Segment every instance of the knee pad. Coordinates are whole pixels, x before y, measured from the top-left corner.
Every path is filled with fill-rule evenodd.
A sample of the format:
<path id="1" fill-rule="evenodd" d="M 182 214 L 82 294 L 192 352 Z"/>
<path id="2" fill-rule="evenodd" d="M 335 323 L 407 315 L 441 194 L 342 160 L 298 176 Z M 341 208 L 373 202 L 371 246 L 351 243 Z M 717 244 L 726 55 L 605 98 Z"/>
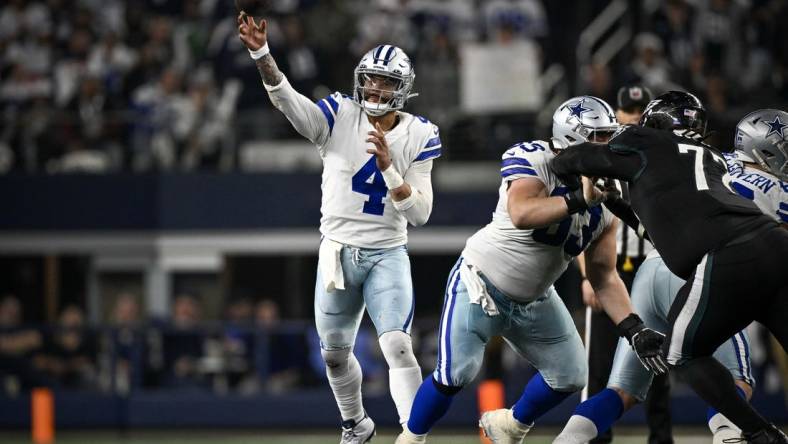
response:
<path id="1" fill-rule="evenodd" d="M 379 342 L 381 349 L 390 369 L 402 368 L 417 367 L 418 363 L 413 353 L 411 336 L 401 331 L 389 331 L 379 337 Z"/>
<path id="2" fill-rule="evenodd" d="M 341 371 L 348 366 L 349 358 L 351 352 L 351 348 L 347 348 L 335 350 L 326 350 L 321 348 L 321 354 L 328 370 L 335 371 Z"/>

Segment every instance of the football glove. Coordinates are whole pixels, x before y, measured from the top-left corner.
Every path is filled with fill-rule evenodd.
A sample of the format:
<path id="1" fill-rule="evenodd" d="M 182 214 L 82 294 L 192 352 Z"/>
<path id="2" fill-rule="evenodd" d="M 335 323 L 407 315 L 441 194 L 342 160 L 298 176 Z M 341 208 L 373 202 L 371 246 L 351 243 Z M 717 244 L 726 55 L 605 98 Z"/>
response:
<path id="1" fill-rule="evenodd" d="M 646 369 L 656 374 L 668 373 L 668 365 L 662 353 L 662 346 L 665 340 L 665 335 L 652 329 L 645 327 L 642 321 L 637 314 L 633 313 L 618 324 L 617 328 L 622 336 L 626 337 L 641 363 Z"/>

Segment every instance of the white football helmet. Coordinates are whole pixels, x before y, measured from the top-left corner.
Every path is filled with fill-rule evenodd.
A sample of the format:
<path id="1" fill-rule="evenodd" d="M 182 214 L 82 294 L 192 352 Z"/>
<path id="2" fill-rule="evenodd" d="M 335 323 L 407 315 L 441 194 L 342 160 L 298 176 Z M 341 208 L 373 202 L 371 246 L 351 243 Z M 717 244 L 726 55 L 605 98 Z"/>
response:
<path id="1" fill-rule="evenodd" d="M 597 133 L 611 135 L 620 128 L 611 105 L 594 96 L 579 96 L 570 99 L 561 104 L 554 113 L 552 131 L 555 144 L 557 148 L 575 145 L 585 142 L 597 142 Z"/>
<path id="2" fill-rule="evenodd" d="M 368 115 L 380 116 L 392 111 L 402 109 L 409 98 L 417 96 L 417 94 L 411 94 L 415 76 L 412 64 L 406 53 L 400 48 L 390 45 L 380 45 L 365 54 L 354 71 L 354 98 L 364 109 Z M 380 76 L 392 80 L 394 84 L 393 91 L 385 91 L 380 89 L 364 88 L 370 76 Z M 376 91 L 392 96 L 389 100 L 376 102 L 366 100 L 369 93 Z"/>
<path id="3" fill-rule="evenodd" d="M 756 163 L 782 180 L 788 182 L 788 112 L 772 109 L 762 109 L 753 112 L 744 117 L 738 124 L 735 139 L 735 147 L 739 158 L 746 162 Z"/>

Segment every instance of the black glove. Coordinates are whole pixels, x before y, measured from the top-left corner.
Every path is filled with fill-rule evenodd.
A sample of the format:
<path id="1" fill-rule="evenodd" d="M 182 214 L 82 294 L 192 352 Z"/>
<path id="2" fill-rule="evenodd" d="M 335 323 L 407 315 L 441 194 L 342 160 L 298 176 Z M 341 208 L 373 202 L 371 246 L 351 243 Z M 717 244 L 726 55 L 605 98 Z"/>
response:
<path id="1" fill-rule="evenodd" d="M 603 185 L 601 188 L 606 194 L 605 203 L 613 203 L 618 201 L 622 199 L 622 193 L 616 185 L 615 179 L 604 179 Z"/>
<path id="2" fill-rule="evenodd" d="M 642 365 L 647 369 L 657 374 L 667 373 L 668 369 L 668 365 L 662 353 L 662 346 L 665 340 L 665 335 L 661 333 L 646 327 L 637 314 L 632 313 L 617 325 L 621 336 L 626 337 L 639 359 Z"/>
<path id="3" fill-rule="evenodd" d="M 566 202 L 568 210 L 568 214 L 574 214 L 584 210 L 588 209 L 588 205 L 585 199 L 584 194 L 582 187 L 569 192 L 563 196 Z"/>

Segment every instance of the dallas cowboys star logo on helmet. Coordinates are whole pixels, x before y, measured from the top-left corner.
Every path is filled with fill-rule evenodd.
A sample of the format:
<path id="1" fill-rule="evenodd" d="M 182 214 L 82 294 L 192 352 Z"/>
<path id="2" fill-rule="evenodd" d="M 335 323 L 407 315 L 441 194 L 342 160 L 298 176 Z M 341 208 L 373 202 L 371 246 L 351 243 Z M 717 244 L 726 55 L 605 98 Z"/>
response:
<path id="1" fill-rule="evenodd" d="M 570 111 L 570 117 L 576 117 L 581 120 L 583 113 L 592 111 L 592 109 L 583 107 L 584 100 L 582 100 L 576 104 L 572 106 L 567 106 Z"/>
<path id="2" fill-rule="evenodd" d="M 769 122 L 764 120 L 763 123 L 770 127 L 769 131 L 765 137 L 768 137 L 773 134 L 777 134 L 782 137 L 782 130 L 788 126 L 786 123 L 782 123 L 779 116 L 775 116 L 774 121 Z"/>

